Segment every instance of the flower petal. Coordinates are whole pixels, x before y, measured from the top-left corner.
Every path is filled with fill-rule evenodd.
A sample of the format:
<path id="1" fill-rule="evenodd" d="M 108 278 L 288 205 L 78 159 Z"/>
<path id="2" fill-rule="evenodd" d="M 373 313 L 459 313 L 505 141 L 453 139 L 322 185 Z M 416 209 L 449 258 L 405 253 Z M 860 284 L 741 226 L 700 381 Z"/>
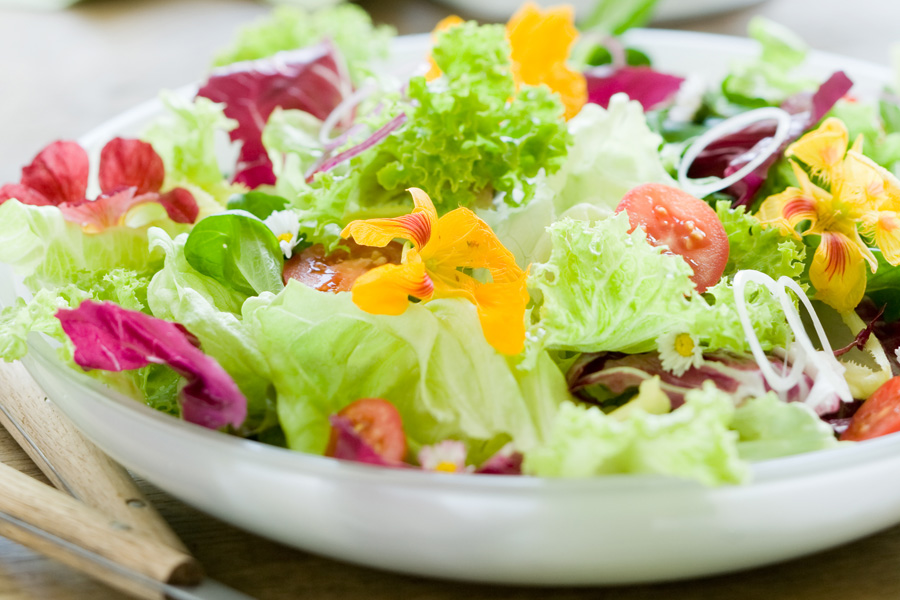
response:
<path id="1" fill-rule="evenodd" d="M 525 310 L 529 297 L 526 285 L 526 278 L 522 277 L 519 281 L 511 281 L 500 283 L 480 284 L 475 287 L 475 299 L 480 321 L 485 338 L 498 352 L 508 355 L 516 355 L 523 351 L 525 339 Z"/>
<path id="2" fill-rule="evenodd" d="M 523 274 L 522 269 L 516 264 L 514 255 L 500 242 L 490 227 L 472 211 L 466 208 L 459 208 L 444 215 L 438 222 L 431 241 L 421 252 L 423 260 L 427 262 L 430 271 L 449 277 L 451 273 L 458 272 L 458 268 L 488 269 L 494 282 L 504 282 L 518 280 Z"/>
<path id="3" fill-rule="evenodd" d="M 810 279 L 817 291 L 816 298 L 828 304 L 840 312 L 846 312 L 854 309 L 862 299 L 866 288 L 866 273 L 864 255 L 860 247 L 862 240 L 854 240 L 842 233 L 824 232 L 810 267 Z"/>
<path id="4" fill-rule="evenodd" d="M 846 153 L 849 139 L 847 130 L 843 122 L 839 119 L 831 117 L 827 119 L 816 129 L 803 136 L 787 148 L 785 155 L 791 157 L 795 157 L 810 167 L 814 174 L 823 176 L 827 181 L 832 181 L 838 173 L 842 161 Z"/>
<path id="5" fill-rule="evenodd" d="M 877 219 L 874 224 L 874 235 L 876 244 L 881 251 L 887 262 L 894 266 L 900 265 L 900 214 L 894 211 L 881 211 L 877 213 Z"/>
<path id="6" fill-rule="evenodd" d="M 514 78 L 519 86 L 523 84 L 537 86 L 544 84 L 559 95 L 566 109 L 565 115 L 568 120 L 578 113 L 587 100 L 587 84 L 584 74 L 571 70 L 566 64 L 571 48 L 578 36 L 578 32 L 574 25 L 574 12 L 571 6 L 560 6 L 543 11 L 531 1 L 522 7 L 507 23 L 507 34 L 511 47 L 511 65 Z"/>
<path id="7" fill-rule="evenodd" d="M 426 301 L 431 299 L 434 289 L 434 284 L 426 272 L 424 263 L 412 249 L 407 255 L 407 262 L 401 265 L 387 264 L 369 271 L 357 278 L 352 288 L 353 301 L 360 309 L 371 314 L 399 315 L 405 311 L 409 304 L 409 295 Z"/>
<path id="8" fill-rule="evenodd" d="M 0 187 L 0 204 L 11 199 L 15 199 L 23 204 L 39 206 L 50 205 L 54 204 L 42 194 L 29 187 L 17 183 L 15 184 L 8 184 Z"/>
<path id="9" fill-rule="evenodd" d="M 126 187 L 109 194 L 105 194 L 92 201 L 84 201 L 77 203 L 65 203 L 58 206 L 66 220 L 80 225 L 85 233 L 98 233 L 107 228 L 116 226 L 121 224 L 126 213 L 133 207 L 146 201 L 143 197 L 135 195 L 135 187 Z"/>
<path id="10" fill-rule="evenodd" d="M 410 192 L 413 197 L 415 209 L 409 214 L 393 218 L 385 218 L 353 221 L 346 226 L 341 234 L 343 238 L 351 237 L 360 245 L 380 247 L 386 246 L 395 239 L 405 239 L 411 241 L 417 250 L 421 250 L 430 240 L 433 228 L 437 220 L 437 213 L 428 195 L 419 188 L 410 188 Z"/>
<path id="11" fill-rule="evenodd" d="M 192 193 L 184 188 L 175 188 L 164 194 L 149 194 L 148 201 L 154 201 L 159 203 L 165 210 L 169 218 L 176 223 L 194 223 L 199 215 L 199 207 Z"/>
<path id="12" fill-rule="evenodd" d="M 165 175 L 165 168 L 161 158 L 149 143 L 134 139 L 115 138 L 107 143 L 100 152 L 99 181 L 102 192 L 107 194 L 123 187 L 135 187 L 137 195 L 160 191 Z"/>
<path id="13" fill-rule="evenodd" d="M 80 202 L 84 200 L 88 183 L 89 167 L 88 154 L 79 144 L 69 141 L 58 141 L 50 144 L 39 153 L 31 164 L 22 169 L 21 184 L 33 190 L 48 200 L 50 204 L 58 205 L 67 202 Z"/>

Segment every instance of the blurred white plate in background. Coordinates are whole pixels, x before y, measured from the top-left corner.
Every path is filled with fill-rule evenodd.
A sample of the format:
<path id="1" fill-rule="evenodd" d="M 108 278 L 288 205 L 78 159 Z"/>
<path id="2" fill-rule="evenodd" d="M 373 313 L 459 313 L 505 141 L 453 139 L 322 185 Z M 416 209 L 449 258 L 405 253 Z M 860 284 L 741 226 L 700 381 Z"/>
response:
<path id="1" fill-rule="evenodd" d="M 758 4 L 765 0 L 660 0 L 653 20 L 666 21 L 700 17 L 747 7 Z M 443 4 L 463 12 L 486 19 L 505 20 L 521 6 L 522 0 L 459 0 L 437 0 Z M 567 0 L 563 3 L 570 4 L 574 7 L 579 18 L 587 17 L 596 4 L 596 0 Z M 563 0 L 536 0 L 538 5 L 549 6 L 561 4 Z"/>

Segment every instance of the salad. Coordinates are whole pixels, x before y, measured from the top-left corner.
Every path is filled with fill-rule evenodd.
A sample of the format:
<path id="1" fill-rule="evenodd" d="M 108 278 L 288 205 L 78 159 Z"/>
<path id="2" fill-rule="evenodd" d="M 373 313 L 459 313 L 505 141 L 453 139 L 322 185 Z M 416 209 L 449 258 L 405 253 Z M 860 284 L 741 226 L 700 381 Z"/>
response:
<path id="1" fill-rule="evenodd" d="M 31 292 L 0 312 L 0 356 L 9 361 L 24 357 L 33 331 L 57 340 L 60 360 L 144 404 L 203 427 L 299 451 L 389 467 L 446 472 L 561 477 L 651 473 L 718 485 L 747 482 L 752 462 L 845 445 L 900 430 L 900 108 L 890 88 L 877 100 L 855 98 L 850 77 L 840 71 L 821 81 L 800 76 L 807 49 L 788 29 L 760 19 L 750 25 L 761 51 L 715 83 L 689 73 L 660 73 L 646 54 L 615 37 L 637 17 L 626 13 L 579 33 L 569 7 L 523 6 L 506 25 L 482 25 L 451 17 L 435 26 L 430 53 L 412 74 L 390 67 L 391 29 L 375 26 L 358 6 L 343 4 L 313 12 L 282 5 L 268 19 L 244 28 L 191 96 L 162 93 L 163 112 L 136 138 L 114 138 L 94 157 L 72 140 L 51 142 L 13 181 L 0 186 L 0 256 Z"/>

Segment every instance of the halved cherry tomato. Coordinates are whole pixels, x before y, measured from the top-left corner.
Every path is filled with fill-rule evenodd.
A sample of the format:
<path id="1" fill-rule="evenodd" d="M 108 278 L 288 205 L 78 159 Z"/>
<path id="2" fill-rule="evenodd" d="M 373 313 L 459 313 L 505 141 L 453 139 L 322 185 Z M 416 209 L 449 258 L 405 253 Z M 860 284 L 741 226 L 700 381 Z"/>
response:
<path id="1" fill-rule="evenodd" d="M 839 438 L 843 441 L 859 441 L 873 438 L 900 431 L 900 376 L 895 376 L 880 386 L 869 399 L 864 402 L 853 417 L 849 426 Z"/>
<path id="2" fill-rule="evenodd" d="M 402 253 L 402 246 L 398 243 L 394 242 L 383 248 L 356 245 L 351 239 L 344 242 L 350 251 L 340 248 L 325 256 L 324 247 L 320 244 L 312 246 L 293 256 L 284 264 L 283 277 L 285 285 L 291 278 L 317 290 L 333 292 L 349 291 L 357 278 L 366 272 L 381 265 L 390 263 L 399 264 Z"/>
<path id="3" fill-rule="evenodd" d="M 355 431 L 374 451 L 387 461 L 399 462 L 403 460 L 407 451 L 406 435 L 403 430 L 401 417 L 397 409 L 389 401 L 379 398 L 364 398 L 355 401 L 340 411 L 337 415 L 348 419 L 352 424 Z M 326 451 L 326 456 L 333 456 L 337 440 L 336 433 L 333 428 Z"/>
<path id="4" fill-rule="evenodd" d="M 728 237 L 721 222 L 713 209 L 703 201 L 677 188 L 661 184 L 643 184 L 627 192 L 617 207 L 615 212 L 626 211 L 633 230 L 639 226 L 646 232 L 648 242 L 654 245 L 666 245 L 672 253 L 680 255 L 693 270 L 692 280 L 700 293 L 719 281 L 727 264 L 729 252 Z"/>

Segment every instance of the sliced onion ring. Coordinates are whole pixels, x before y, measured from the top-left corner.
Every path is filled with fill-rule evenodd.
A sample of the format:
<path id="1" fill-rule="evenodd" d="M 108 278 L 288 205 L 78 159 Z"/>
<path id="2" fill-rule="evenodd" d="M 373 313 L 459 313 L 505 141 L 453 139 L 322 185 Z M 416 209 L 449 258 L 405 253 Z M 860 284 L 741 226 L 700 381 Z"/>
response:
<path id="1" fill-rule="evenodd" d="M 700 198 L 729 187 L 744 178 L 765 162 L 772 154 L 778 150 L 789 134 L 791 126 L 791 115 L 784 110 L 776 107 L 766 107 L 742 113 L 718 123 L 703 134 L 685 152 L 678 169 L 678 184 L 687 192 Z M 766 148 L 736 172 L 722 179 L 704 184 L 695 183 L 687 174 L 694 161 L 709 145 L 721 138 L 738 132 L 756 123 L 771 120 L 778 121 L 775 135 L 766 142 Z"/>

